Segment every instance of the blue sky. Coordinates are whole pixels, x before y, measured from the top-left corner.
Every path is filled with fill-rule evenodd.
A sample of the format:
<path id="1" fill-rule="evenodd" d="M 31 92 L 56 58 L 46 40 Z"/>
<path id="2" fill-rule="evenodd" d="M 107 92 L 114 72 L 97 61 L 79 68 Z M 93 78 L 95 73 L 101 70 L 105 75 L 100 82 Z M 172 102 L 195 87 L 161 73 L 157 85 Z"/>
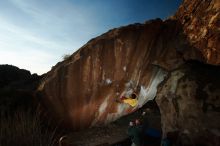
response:
<path id="1" fill-rule="evenodd" d="M 113 28 L 122 26 L 137 22 L 142 23 L 149 19 L 160 18 L 164 19 L 173 14 L 177 9 L 181 2 L 181 0 L 0 0 L 0 64 L 11 64 L 38 74 L 46 73 L 48 71 L 59 61 L 61 61 L 64 54 L 71 54 L 74 52 L 91 39 Z"/>

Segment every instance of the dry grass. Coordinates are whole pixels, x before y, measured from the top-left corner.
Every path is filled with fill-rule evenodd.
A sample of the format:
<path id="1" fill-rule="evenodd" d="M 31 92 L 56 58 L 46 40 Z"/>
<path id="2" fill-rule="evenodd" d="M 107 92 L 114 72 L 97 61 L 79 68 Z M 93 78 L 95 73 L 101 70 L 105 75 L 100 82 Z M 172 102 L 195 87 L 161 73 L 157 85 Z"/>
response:
<path id="1" fill-rule="evenodd" d="M 55 137 L 56 131 L 56 129 L 49 129 L 47 123 L 46 125 L 41 122 L 39 112 L 33 113 L 32 113 L 28 111 L 18 111 L 13 114 L 6 114 L 1 113 L 0 118 L 0 146 L 52 146 L 56 145 L 56 141 L 57 141 Z"/>

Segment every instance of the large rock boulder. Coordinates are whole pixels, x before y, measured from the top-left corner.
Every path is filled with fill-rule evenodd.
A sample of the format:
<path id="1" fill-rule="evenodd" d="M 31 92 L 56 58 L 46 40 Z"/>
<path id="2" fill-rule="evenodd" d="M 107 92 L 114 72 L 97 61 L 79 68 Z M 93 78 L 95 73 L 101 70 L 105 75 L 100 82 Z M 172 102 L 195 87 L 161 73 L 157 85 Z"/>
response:
<path id="1" fill-rule="evenodd" d="M 160 109 L 161 113 L 162 126 L 164 137 L 170 137 L 178 145 L 220 145 L 220 129 L 219 125 L 220 119 L 220 82 L 219 78 L 220 70 L 220 14 L 220 1 L 214 0 L 206 0 L 208 1 L 199 0 L 195 1 L 185 0 L 177 12 L 177 13 L 169 19 L 176 20 L 181 23 L 182 33 L 186 39 L 189 46 L 183 49 L 182 54 L 182 58 L 184 58 L 184 64 L 174 70 L 170 70 L 168 75 L 158 89 L 156 100 Z M 198 60 L 199 62 L 188 60 Z"/>
<path id="2" fill-rule="evenodd" d="M 166 38 L 167 40 L 172 39 L 173 35 L 166 32 L 169 31 L 174 32 L 172 25 L 165 24 L 162 20 L 157 19 L 145 24 L 137 24 L 112 30 L 92 40 L 64 61 L 59 63 L 49 72 L 47 74 L 39 88 L 43 96 L 47 101 L 48 105 L 53 108 L 56 114 L 70 124 L 75 128 L 83 128 L 99 124 L 108 123 L 117 119 L 124 115 L 130 113 L 143 106 L 148 100 L 152 100 L 155 96 L 157 91 L 157 85 L 164 79 L 166 72 L 151 63 L 157 58 L 163 59 L 164 61 L 169 50 L 175 49 L 175 47 L 170 43 L 168 48 L 168 43 L 161 38 Z M 134 93 L 135 91 L 138 95 L 138 105 L 134 107 L 117 102 L 121 95 Z"/>
<path id="3" fill-rule="evenodd" d="M 183 4 L 182 4 L 173 18 L 181 23 L 183 31 L 186 36 L 188 41 L 195 51 L 199 51 L 202 55 L 202 61 L 203 61 L 210 64 L 219 65 L 220 63 L 220 9 L 220 1 L 218 0 L 184 0 Z M 189 59 L 189 54 L 191 53 L 187 53 L 184 58 Z M 191 59 L 195 59 L 197 60 L 199 59 L 194 57 Z"/>
<path id="4" fill-rule="evenodd" d="M 164 21 L 157 19 L 149 21 L 143 24 L 135 24 L 114 29 L 90 41 L 68 58 L 54 67 L 46 75 L 38 89 L 44 99 L 46 104 L 49 108 L 59 119 L 63 119 L 65 123 L 71 126 L 75 129 L 80 129 L 100 124 L 108 123 L 134 111 L 143 106 L 146 102 L 155 98 L 159 106 L 162 116 L 162 121 L 163 135 L 167 137 L 167 133 L 178 131 L 179 139 L 183 137 L 190 137 L 191 142 L 201 137 L 218 139 L 219 129 L 217 125 L 219 119 L 214 117 L 219 117 L 219 82 L 218 78 L 220 59 L 220 10 L 220 5 L 218 0 L 185 0 L 175 15 Z M 134 107 L 116 101 L 120 96 L 133 93 L 134 91 L 138 96 L 138 104 Z M 208 67 L 204 63 L 216 65 L 216 67 Z M 189 60 L 198 60 L 200 63 L 194 62 Z M 209 119 L 213 119 L 213 124 Z"/>
<path id="5" fill-rule="evenodd" d="M 164 137 L 168 137 L 175 134 L 174 142 L 178 144 L 176 145 L 181 145 L 183 142 L 188 145 L 201 145 L 203 144 L 212 146 L 220 144 L 220 124 L 219 126 L 220 118 L 220 78 L 218 77 L 220 73 L 220 67 L 208 65 L 205 65 L 200 62 L 193 61 L 189 61 L 177 69 L 173 71 L 171 71 L 167 77 L 163 82 L 158 89 L 158 93 L 156 97 L 156 101 L 160 109 L 161 115 L 162 126 Z"/>

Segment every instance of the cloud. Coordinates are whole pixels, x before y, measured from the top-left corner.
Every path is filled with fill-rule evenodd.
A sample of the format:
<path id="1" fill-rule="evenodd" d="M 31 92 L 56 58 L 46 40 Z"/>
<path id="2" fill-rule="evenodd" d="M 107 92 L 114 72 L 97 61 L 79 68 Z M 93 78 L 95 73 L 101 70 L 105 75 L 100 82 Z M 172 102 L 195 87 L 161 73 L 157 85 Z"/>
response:
<path id="1" fill-rule="evenodd" d="M 69 2 L 71 1 L 63 0 L 61 1 L 53 0 L 53 2 L 47 0 L 43 1 L 33 0 L 10 0 L 13 4 L 17 6 L 21 11 L 31 18 L 31 28 L 33 31 L 33 27 L 39 32 L 45 31 L 49 31 L 51 33 L 49 34 L 45 34 L 49 37 L 50 35 L 54 35 L 61 38 L 62 35 L 70 36 L 70 34 L 74 36 L 77 34 L 79 38 L 79 34 L 84 36 L 85 35 L 91 34 L 90 32 L 98 27 L 94 25 L 93 24 L 93 20 L 96 18 L 92 18 L 91 11 L 82 7 L 79 5 L 72 3 Z"/>
<path id="2" fill-rule="evenodd" d="M 24 29 L 10 23 L 0 17 L 1 24 L 0 27 L 0 55 L 1 55 L 0 59 L 0 63 L 3 64 L 12 64 L 18 66 L 18 67 L 27 69 L 41 74 L 49 70 L 51 66 L 57 62 L 60 58 L 62 52 L 61 48 L 62 49 L 65 47 L 70 47 L 70 46 L 51 40 L 50 40 L 46 38 L 38 37 L 30 32 Z"/>
<path id="3" fill-rule="evenodd" d="M 0 0 L 0 64 L 12 64 L 22 68 L 28 69 L 32 72 L 42 73 L 46 72 L 61 59 L 64 54 L 69 54 L 74 52 L 89 40 L 115 27 L 144 20 L 145 15 L 155 17 L 156 10 L 152 13 L 148 12 L 149 8 L 148 9 L 149 3 L 154 2 L 154 5 L 160 5 L 153 1 L 136 0 L 138 1 L 130 0 L 112 0 L 106 1 L 96 0 L 92 1 L 88 0 L 23 0 Z M 140 1 L 141 3 L 141 9 L 140 9 Z"/>
<path id="4" fill-rule="evenodd" d="M 21 0 L 10 0 L 11 3 L 9 4 L 8 9 L 12 9 L 21 18 L 17 19 L 12 17 L 14 16 L 10 13 L 4 13 L 0 14 L 0 64 L 12 64 L 22 68 L 30 70 L 32 73 L 36 72 L 40 74 L 44 73 L 50 70 L 51 66 L 55 65 L 62 58 L 63 54 L 67 54 L 72 53 L 75 51 L 87 41 L 86 39 L 91 37 L 91 32 L 90 28 L 85 26 L 88 20 L 89 19 L 85 19 L 87 16 L 79 12 L 70 5 L 65 1 L 61 4 L 65 6 L 65 10 L 61 12 L 58 10 L 64 7 L 58 8 L 58 5 L 46 10 L 46 6 L 42 6 L 38 1 L 29 0 L 31 1 Z M 77 19 L 72 17 L 73 12 L 76 17 L 81 16 Z M 83 40 L 83 36 L 87 36 Z"/>

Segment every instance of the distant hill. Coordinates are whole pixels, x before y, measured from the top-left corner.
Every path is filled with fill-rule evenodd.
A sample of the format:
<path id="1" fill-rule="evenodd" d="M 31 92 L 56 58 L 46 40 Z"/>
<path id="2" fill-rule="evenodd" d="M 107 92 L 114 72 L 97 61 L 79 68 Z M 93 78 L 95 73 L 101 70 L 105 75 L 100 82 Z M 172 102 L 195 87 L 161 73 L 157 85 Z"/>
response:
<path id="1" fill-rule="evenodd" d="M 18 67 L 11 65 L 0 65 L 0 106 L 1 114 L 12 113 L 16 111 L 17 110 L 27 109 L 34 108 L 35 101 L 34 96 L 35 91 L 41 78 L 42 77 L 35 74 L 31 74 L 29 70 L 19 69 Z"/>

